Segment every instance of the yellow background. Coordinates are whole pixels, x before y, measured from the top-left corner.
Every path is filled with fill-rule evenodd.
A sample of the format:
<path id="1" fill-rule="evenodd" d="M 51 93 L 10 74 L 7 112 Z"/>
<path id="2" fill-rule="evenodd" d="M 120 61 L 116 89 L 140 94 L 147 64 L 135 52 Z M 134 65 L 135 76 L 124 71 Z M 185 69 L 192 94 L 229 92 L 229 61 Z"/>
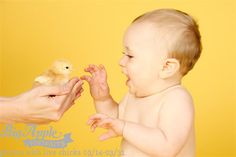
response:
<path id="1" fill-rule="evenodd" d="M 202 55 L 200 59 L 193 70 L 184 78 L 183 83 L 191 92 L 195 101 L 196 117 L 197 157 L 231 157 L 236 156 L 236 113 L 235 109 L 236 101 L 235 80 L 236 54 L 236 5 L 234 0 L 122 0 L 0 0 L 0 95 L 5 96 L 13 96 L 30 89 L 34 78 L 48 67 L 55 59 L 64 58 L 70 59 L 75 68 L 73 75 L 79 76 L 84 74 L 83 69 L 90 63 L 103 63 L 107 68 L 111 92 L 115 99 L 119 101 L 127 90 L 124 84 L 124 77 L 121 73 L 118 65 L 118 61 L 121 57 L 123 32 L 132 20 L 144 12 L 158 8 L 174 8 L 185 11 L 192 15 L 198 20 L 202 37 L 203 49 Z M 100 130 L 94 134 L 89 132 L 89 128 L 86 124 L 87 118 L 95 112 L 88 89 L 88 85 L 84 84 L 85 91 L 82 96 L 77 102 L 63 117 L 59 122 L 50 124 L 56 129 L 64 133 L 71 132 L 73 141 L 65 150 L 80 150 L 81 152 L 94 149 L 101 150 L 113 150 L 119 147 L 120 138 L 109 140 L 105 142 L 98 142 L 98 136 L 105 130 Z M 22 140 L 16 140 L 11 138 L 0 139 L 0 150 L 32 150 L 23 145 Z M 24 124 L 17 124 L 16 127 L 23 128 Z M 33 148 L 38 149 L 42 151 L 47 150 L 40 147 Z M 41 126 L 38 128 L 47 128 L 47 126 Z"/>

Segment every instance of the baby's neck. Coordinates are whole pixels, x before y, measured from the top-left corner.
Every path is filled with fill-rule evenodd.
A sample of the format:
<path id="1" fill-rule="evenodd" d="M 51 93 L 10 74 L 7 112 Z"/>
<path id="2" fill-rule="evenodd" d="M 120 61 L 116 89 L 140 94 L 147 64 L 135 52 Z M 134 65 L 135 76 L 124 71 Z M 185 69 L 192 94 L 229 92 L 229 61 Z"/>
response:
<path id="1" fill-rule="evenodd" d="M 151 85 L 150 88 L 145 91 L 142 91 L 142 93 L 135 93 L 135 96 L 138 97 L 146 97 L 156 94 L 160 93 L 160 94 L 166 91 L 172 87 L 181 85 L 181 81 L 180 80 L 170 81 L 163 81 L 165 80 L 161 81 Z"/>

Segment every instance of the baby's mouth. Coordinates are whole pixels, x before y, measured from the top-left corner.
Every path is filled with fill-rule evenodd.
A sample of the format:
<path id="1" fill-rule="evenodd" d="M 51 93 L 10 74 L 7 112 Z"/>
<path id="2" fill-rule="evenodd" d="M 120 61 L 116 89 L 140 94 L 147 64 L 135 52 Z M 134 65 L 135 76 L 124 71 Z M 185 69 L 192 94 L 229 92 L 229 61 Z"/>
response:
<path id="1" fill-rule="evenodd" d="M 127 85 L 130 80 L 130 78 L 126 75 L 127 76 L 126 85 Z"/>
<path id="2" fill-rule="evenodd" d="M 130 79 L 127 73 L 123 71 L 121 72 L 127 77 L 126 84 L 127 86 L 127 84 L 130 80 Z"/>

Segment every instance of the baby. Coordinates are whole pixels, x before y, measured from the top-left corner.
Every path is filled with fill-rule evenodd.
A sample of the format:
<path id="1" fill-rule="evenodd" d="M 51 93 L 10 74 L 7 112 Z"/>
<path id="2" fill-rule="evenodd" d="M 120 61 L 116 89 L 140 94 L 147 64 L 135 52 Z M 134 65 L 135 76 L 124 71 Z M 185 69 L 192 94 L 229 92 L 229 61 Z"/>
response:
<path id="1" fill-rule="evenodd" d="M 89 83 L 91 95 L 92 95 L 97 113 L 89 118 L 88 123 L 93 131 L 98 127 L 104 128 L 109 131 L 100 136 L 100 140 L 105 140 L 113 137 L 122 136 L 122 149 L 125 157 L 195 157 L 194 116 L 194 108 L 192 99 L 190 94 L 181 84 L 181 80 L 193 67 L 200 56 L 201 50 L 201 39 L 197 24 L 191 16 L 181 11 L 170 9 L 159 9 L 143 14 L 134 20 L 125 33 L 124 38 L 124 54 L 119 64 L 120 64 L 123 74 L 127 76 L 126 84 L 129 88 L 129 92 L 125 95 L 123 100 L 119 104 L 110 96 L 107 80 L 107 75 L 104 66 L 89 65 L 84 71 L 91 73 L 92 76 L 84 75 L 81 78 Z"/>

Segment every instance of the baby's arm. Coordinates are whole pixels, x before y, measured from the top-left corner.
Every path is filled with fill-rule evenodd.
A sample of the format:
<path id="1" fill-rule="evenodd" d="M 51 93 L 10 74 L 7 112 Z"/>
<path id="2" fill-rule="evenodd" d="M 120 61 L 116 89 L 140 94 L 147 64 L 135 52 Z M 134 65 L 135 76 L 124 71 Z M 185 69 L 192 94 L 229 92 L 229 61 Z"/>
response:
<path id="1" fill-rule="evenodd" d="M 90 124 L 92 124 L 92 129 L 98 126 L 109 129 L 109 133 L 102 135 L 101 139 L 104 140 L 112 137 L 119 136 L 123 136 L 123 138 L 131 144 L 135 146 L 142 151 L 148 154 L 158 156 L 175 156 L 181 149 L 185 143 L 189 135 L 191 129 L 193 125 L 194 112 L 193 105 L 191 97 L 187 94 L 182 92 L 173 92 L 168 95 L 167 100 L 163 106 L 160 113 L 160 117 L 158 128 L 152 128 L 141 125 L 136 123 L 130 122 L 125 122 L 121 120 L 109 118 L 109 117 L 104 118 L 98 117 L 95 118 L 98 123 L 92 123 L 90 118 Z"/>
<path id="2" fill-rule="evenodd" d="M 118 114 L 118 103 L 114 101 L 110 94 L 109 87 L 107 83 L 107 76 L 106 71 L 103 65 L 96 66 L 94 65 L 89 65 L 86 69 L 85 67 L 85 71 L 90 73 L 91 75 L 92 76 L 85 75 L 80 78 L 84 80 L 85 80 L 89 83 L 91 96 L 92 96 L 94 101 L 95 107 L 97 112 L 100 113 L 106 114 L 112 117 L 116 118 Z"/>

